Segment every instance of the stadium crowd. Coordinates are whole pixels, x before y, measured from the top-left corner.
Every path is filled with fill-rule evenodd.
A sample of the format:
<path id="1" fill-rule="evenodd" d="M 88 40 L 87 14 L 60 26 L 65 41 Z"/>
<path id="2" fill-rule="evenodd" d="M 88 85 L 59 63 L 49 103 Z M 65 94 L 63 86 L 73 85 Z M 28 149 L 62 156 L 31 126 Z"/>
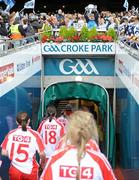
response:
<path id="1" fill-rule="evenodd" d="M 25 14 L 22 11 L 21 13 L 17 12 L 6 13 L 3 11 L 0 12 L 0 39 L 5 39 L 9 38 L 14 40 L 18 40 L 24 37 L 27 37 L 35 35 L 37 33 L 43 32 L 45 28 L 45 26 L 49 26 L 55 31 L 56 31 L 62 26 L 70 27 L 72 26 L 80 31 L 83 26 L 87 26 L 89 30 L 90 29 L 94 27 L 96 27 L 98 31 L 105 31 L 109 29 L 110 28 L 114 28 L 117 32 L 121 41 L 126 43 L 137 49 L 139 49 L 139 15 L 138 11 L 134 11 L 132 10 L 121 12 L 117 12 L 113 13 L 109 11 L 106 11 L 98 12 L 96 8 L 93 12 L 89 13 L 86 10 L 84 14 L 79 13 L 69 14 L 70 13 L 65 13 L 60 9 L 55 13 L 43 13 L 37 14 L 33 13 Z"/>

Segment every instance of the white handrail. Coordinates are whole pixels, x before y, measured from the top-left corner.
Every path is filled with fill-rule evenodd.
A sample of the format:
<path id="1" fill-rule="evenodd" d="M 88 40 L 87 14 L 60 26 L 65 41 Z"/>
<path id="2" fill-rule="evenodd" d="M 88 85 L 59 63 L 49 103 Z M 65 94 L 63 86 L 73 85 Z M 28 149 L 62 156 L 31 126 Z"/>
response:
<path id="1" fill-rule="evenodd" d="M 6 38 L 0 38 L 0 56 L 6 55 L 9 54 L 9 53 L 19 49 L 23 48 L 32 44 L 34 44 L 40 42 L 40 34 L 38 33 L 39 34 L 35 34 L 35 35 L 20 39 L 21 40 L 13 40 Z"/>
<path id="2" fill-rule="evenodd" d="M 119 41 L 118 43 L 121 48 L 125 48 L 123 49 L 126 50 L 128 54 L 129 54 L 138 60 L 139 60 L 139 50 L 138 50 L 134 48 L 130 46 L 132 45 L 129 45 L 125 42 L 123 42 Z"/>

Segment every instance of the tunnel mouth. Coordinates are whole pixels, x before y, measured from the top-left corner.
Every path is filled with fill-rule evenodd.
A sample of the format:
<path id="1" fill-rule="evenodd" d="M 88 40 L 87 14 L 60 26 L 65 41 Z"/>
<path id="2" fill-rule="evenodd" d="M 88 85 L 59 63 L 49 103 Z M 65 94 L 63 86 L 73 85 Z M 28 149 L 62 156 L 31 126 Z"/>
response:
<path id="1" fill-rule="evenodd" d="M 38 121 L 36 121 L 36 130 L 40 122 L 45 115 L 45 111 L 47 106 L 51 104 L 55 104 L 61 101 L 65 101 L 69 102 L 75 100 L 79 100 L 84 102 L 93 103 L 96 105 L 101 115 L 101 123 L 103 127 L 104 135 L 105 133 L 103 152 L 107 157 L 111 164 L 113 165 L 114 160 L 115 146 L 115 126 L 114 121 L 109 102 L 109 96 L 107 90 L 99 84 L 95 84 L 83 82 L 59 82 L 61 83 L 56 83 L 52 84 L 45 88 L 44 92 L 43 93 L 42 101 L 40 107 L 38 115 Z"/>

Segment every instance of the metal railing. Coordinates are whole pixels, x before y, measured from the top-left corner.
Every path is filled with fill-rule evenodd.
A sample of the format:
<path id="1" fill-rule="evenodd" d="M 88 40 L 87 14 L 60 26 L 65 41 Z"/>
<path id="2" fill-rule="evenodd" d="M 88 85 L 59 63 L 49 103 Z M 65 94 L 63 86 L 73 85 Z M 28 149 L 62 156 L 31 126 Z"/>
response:
<path id="1" fill-rule="evenodd" d="M 139 50 L 134 48 L 135 47 L 132 47 L 134 43 L 134 40 L 132 43 L 132 40 L 129 44 L 128 41 L 122 41 L 122 38 L 119 38 L 119 42 L 118 43 L 121 48 L 124 48 L 125 52 L 126 50 L 128 54 L 129 54 L 136 59 L 139 60 Z"/>
<path id="2" fill-rule="evenodd" d="M 20 40 L 13 40 L 6 38 L 0 38 L 0 56 L 3 56 L 8 54 L 16 50 L 16 51 L 22 48 L 24 48 L 31 45 L 38 43 L 42 42 L 41 41 L 41 33 L 38 33 L 33 36 L 31 36 L 24 38 Z M 139 60 L 139 50 L 136 49 L 132 47 L 133 43 L 128 44 L 127 41 L 123 41 L 122 42 L 123 38 L 119 36 L 118 44 L 119 44 L 121 48 L 123 48 L 131 55 L 135 58 Z M 53 35 L 58 35 L 59 31 L 59 29 L 53 29 Z"/>
<path id="3" fill-rule="evenodd" d="M 38 33 L 33 36 L 31 36 L 24 38 L 20 40 L 12 40 L 6 37 L 2 38 L 0 38 L 0 56 L 2 56 L 14 51 L 20 48 L 22 48 L 29 45 L 34 44 L 37 42 L 40 42 L 40 37 L 43 32 L 39 33 Z M 59 30 L 61 29 L 52 29 L 53 38 L 54 37 L 60 36 L 59 35 Z M 104 32 L 107 30 L 97 29 L 98 32 Z M 80 32 L 81 30 L 82 29 L 77 29 L 77 32 Z"/>
<path id="4" fill-rule="evenodd" d="M 35 36 L 31 36 L 24 38 L 23 38 L 20 40 L 13 40 L 6 38 L 0 38 L 0 56 L 3 56 L 8 54 L 16 50 L 16 51 L 22 48 L 24 48 L 31 45 L 42 42 L 40 40 L 40 35 L 39 33 L 37 34 L 33 35 Z"/>

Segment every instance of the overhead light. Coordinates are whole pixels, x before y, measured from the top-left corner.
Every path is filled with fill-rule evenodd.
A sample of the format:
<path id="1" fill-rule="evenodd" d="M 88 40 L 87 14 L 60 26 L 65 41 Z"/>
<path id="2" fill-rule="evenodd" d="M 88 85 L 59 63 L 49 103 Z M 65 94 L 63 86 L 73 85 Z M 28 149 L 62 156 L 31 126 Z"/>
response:
<path id="1" fill-rule="evenodd" d="M 82 81 L 82 76 L 76 76 L 75 79 L 75 81 Z"/>

